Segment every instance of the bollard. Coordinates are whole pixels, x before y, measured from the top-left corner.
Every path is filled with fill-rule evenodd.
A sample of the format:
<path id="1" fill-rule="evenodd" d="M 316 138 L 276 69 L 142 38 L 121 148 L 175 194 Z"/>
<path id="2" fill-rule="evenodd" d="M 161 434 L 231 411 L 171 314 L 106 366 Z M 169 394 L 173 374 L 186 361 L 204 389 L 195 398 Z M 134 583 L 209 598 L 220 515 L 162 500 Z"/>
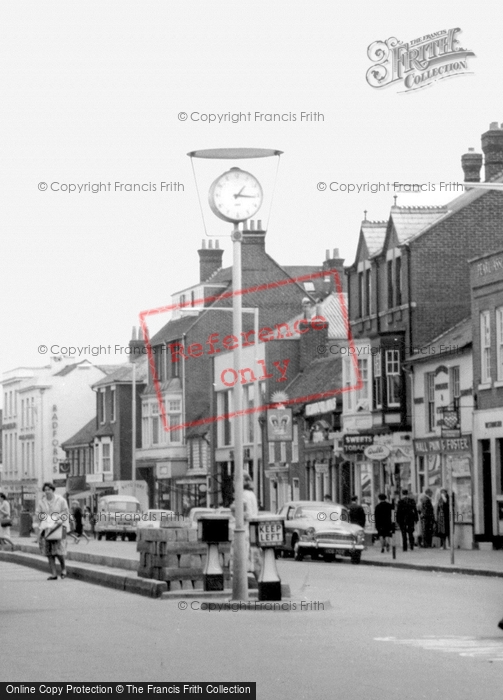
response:
<path id="1" fill-rule="evenodd" d="M 249 520 L 250 534 L 250 546 L 259 546 L 262 550 L 262 567 L 258 582 L 258 601 L 281 601 L 281 581 L 276 567 L 275 548 L 284 544 L 284 517 L 273 515 L 259 515 Z"/>
<path id="2" fill-rule="evenodd" d="M 203 573 L 203 583 L 205 591 L 224 591 L 224 573 L 221 565 L 218 547 L 218 543 L 229 542 L 229 518 L 216 514 L 208 514 L 198 520 L 198 539 L 202 542 L 206 543 L 208 547 L 206 563 Z"/>

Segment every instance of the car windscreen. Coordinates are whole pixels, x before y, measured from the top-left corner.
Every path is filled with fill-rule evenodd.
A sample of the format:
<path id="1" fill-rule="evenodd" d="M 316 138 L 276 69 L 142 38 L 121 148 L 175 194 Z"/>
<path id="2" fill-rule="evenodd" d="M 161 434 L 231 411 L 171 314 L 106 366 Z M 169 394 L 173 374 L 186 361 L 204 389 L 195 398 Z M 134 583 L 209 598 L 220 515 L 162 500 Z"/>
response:
<path id="1" fill-rule="evenodd" d="M 138 512 L 139 508 L 139 504 L 133 502 L 119 501 L 109 502 L 109 511 L 112 512 L 134 513 Z"/>
<path id="2" fill-rule="evenodd" d="M 348 522 L 348 513 L 346 509 L 341 507 L 305 506 L 298 509 L 295 514 L 295 518 L 302 518 L 313 519 L 322 522 L 334 522 L 342 520 Z"/>

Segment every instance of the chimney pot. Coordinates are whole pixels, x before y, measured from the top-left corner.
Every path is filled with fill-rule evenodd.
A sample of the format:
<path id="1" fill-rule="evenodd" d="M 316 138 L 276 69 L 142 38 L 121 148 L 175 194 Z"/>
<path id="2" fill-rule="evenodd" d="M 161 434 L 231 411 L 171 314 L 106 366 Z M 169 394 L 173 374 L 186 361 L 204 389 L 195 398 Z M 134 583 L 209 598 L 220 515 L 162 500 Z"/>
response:
<path id="1" fill-rule="evenodd" d="M 219 249 L 219 241 L 218 238 L 215 242 L 215 249 Z"/>
<path id="2" fill-rule="evenodd" d="M 252 220 L 250 220 L 250 231 L 256 230 L 255 229 L 255 222 Z"/>
<path id="3" fill-rule="evenodd" d="M 262 220 L 257 220 L 257 230 L 262 230 Z"/>
<path id="4" fill-rule="evenodd" d="M 328 260 L 330 259 L 330 250 L 328 249 L 326 249 L 326 255 L 325 259 Z"/>
<path id="5" fill-rule="evenodd" d="M 469 148 L 467 153 L 462 156 L 461 162 L 464 174 L 464 182 L 480 182 L 480 173 L 482 166 L 482 154 L 476 153 L 474 148 Z"/>
<path id="6" fill-rule="evenodd" d="M 206 247 L 206 241 L 204 238 L 202 241 L 202 249 L 205 249 Z"/>
<path id="7" fill-rule="evenodd" d="M 137 339 L 136 332 L 136 328 L 134 325 L 132 328 L 132 333 L 131 338 L 132 340 L 136 340 Z"/>
<path id="8" fill-rule="evenodd" d="M 339 249 L 337 248 L 335 249 L 333 249 L 333 257 L 334 259 L 339 258 Z"/>
<path id="9" fill-rule="evenodd" d="M 497 122 L 493 122 L 490 126 L 490 130 L 482 134 L 481 143 L 484 156 L 485 174 L 485 180 L 489 181 L 503 172 L 503 129 L 500 129 Z"/>
<path id="10" fill-rule="evenodd" d="M 211 240 L 209 240 L 208 244 L 208 248 L 211 249 L 213 248 L 213 241 Z"/>

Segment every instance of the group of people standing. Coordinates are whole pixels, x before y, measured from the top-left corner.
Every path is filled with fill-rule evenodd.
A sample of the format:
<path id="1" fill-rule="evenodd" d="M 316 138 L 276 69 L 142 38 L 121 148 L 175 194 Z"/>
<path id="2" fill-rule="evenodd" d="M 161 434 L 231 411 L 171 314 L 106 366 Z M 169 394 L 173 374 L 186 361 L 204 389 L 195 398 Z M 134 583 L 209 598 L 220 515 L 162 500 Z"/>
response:
<path id="1" fill-rule="evenodd" d="M 403 551 L 413 550 L 415 545 L 415 530 L 418 522 L 420 526 L 420 534 L 418 538 L 418 546 L 426 548 L 432 548 L 434 535 L 439 538 L 441 547 L 446 548 L 446 543 L 450 541 L 450 500 L 446 489 L 441 489 L 435 507 L 432 500 L 433 492 L 428 488 L 420 498 L 418 503 L 409 494 L 408 489 L 403 489 L 396 506 L 395 522 L 401 532 L 402 538 Z M 379 494 L 379 502 L 375 509 L 375 524 L 382 547 L 381 552 L 389 551 L 389 539 L 396 528 L 393 518 L 393 507 L 385 494 Z"/>

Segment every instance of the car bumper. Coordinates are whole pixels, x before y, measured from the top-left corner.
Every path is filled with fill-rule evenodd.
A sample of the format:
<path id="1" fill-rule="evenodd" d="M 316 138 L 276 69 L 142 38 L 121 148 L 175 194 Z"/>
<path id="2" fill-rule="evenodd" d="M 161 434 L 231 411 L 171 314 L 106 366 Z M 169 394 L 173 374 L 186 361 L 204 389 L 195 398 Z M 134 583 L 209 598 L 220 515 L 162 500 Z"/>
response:
<path id="1" fill-rule="evenodd" d="M 364 543 L 358 544 L 347 542 L 337 542 L 325 541 L 321 542 L 313 541 L 306 541 L 300 540 L 296 543 L 299 549 L 306 550 L 306 549 L 315 550 L 322 552 L 329 550 L 333 552 L 338 551 L 345 552 L 363 551 L 365 547 Z"/>

